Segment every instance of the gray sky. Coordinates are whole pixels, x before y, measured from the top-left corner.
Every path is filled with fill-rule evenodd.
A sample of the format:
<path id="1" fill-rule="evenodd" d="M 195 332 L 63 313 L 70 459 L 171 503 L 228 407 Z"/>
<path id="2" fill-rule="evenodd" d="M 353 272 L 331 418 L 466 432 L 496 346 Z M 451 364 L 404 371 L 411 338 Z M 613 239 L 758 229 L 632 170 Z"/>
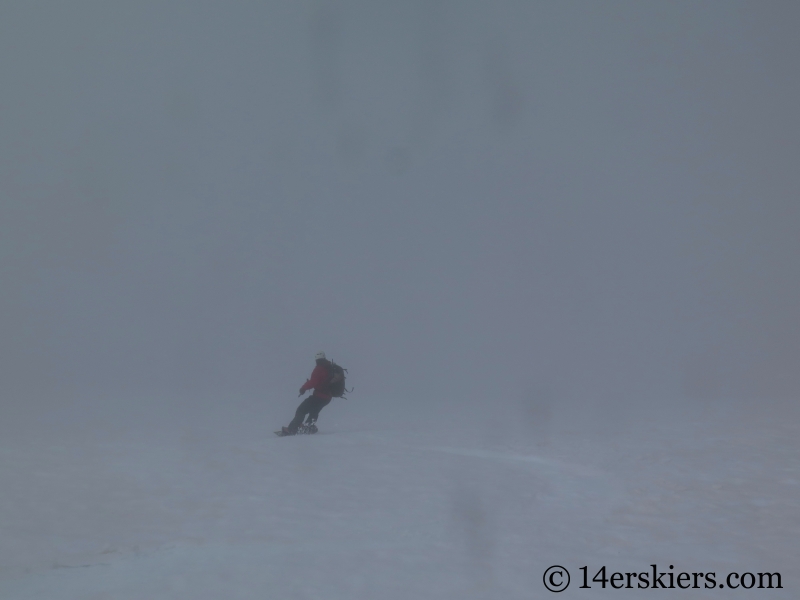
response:
<path id="1" fill-rule="evenodd" d="M 442 0 L 387 2 L 1 2 L 0 9 L 0 387 L 4 399 L 44 400 L 85 395 L 226 394 L 272 397 L 294 394 L 320 348 L 349 368 L 360 397 L 396 399 L 419 395 L 473 399 L 544 393 L 563 398 L 796 397 L 800 389 L 800 213 L 800 76 L 800 9 L 796 2 L 486 2 Z"/>

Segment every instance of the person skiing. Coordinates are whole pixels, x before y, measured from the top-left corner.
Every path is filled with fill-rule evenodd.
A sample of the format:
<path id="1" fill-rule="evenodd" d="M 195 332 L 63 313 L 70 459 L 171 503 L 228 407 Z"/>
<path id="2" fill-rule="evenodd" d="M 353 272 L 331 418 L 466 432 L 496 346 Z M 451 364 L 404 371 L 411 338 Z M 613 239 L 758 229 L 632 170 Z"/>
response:
<path id="1" fill-rule="evenodd" d="M 317 429 L 315 424 L 320 412 L 331 401 L 332 396 L 328 389 L 331 372 L 331 363 L 327 360 L 324 352 L 320 351 L 315 356 L 316 365 L 313 370 L 311 376 L 298 391 L 301 396 L 310 389 L 314 390 L 312 394 L 303 400 L 298 407 L 294 418 L 288 426 L 282 427 L 281 435 L 295 435 L 306 417 L 305 425 L 310 433 L 315 433 Z"/>

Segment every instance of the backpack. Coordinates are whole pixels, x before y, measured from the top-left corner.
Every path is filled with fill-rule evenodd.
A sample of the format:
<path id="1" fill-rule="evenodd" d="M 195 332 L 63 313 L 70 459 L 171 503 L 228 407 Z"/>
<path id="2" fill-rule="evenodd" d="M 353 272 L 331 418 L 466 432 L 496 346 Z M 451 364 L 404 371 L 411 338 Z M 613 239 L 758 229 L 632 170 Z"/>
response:
<path id="1" fill-rule="evenodd" d="M 327 387 L 327 391 L 331 394 L 332 397 L 345 397 L 345 393 L 352 390 L 347 390 L 345 386 L 345 380 L 347 369 L 345 369 L 339 365 L 331 361 L 329 367 L 329 379 Z"/>

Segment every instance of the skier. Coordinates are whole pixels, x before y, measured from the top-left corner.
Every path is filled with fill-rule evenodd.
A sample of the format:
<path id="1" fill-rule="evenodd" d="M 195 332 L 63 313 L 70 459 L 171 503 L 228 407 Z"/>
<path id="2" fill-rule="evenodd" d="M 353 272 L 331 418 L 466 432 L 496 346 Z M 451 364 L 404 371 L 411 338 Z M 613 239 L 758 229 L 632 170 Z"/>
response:
<path id="1" fill-rule="evenodd" d="M 315 423 L 322 408 L 330 403 L 332 396 L 328 388 L 331 372 L 331 363 L 327 360 L 324 352 L 320 351 L 315 356 L 316 365 L 310 377 L 298 391 L 301 396 L 308 390 L 313 388 L 314 392 L 302 401 L 297 410 L 294 418 L 289 425 L 283 427 L 279 435 L 296 435 L 306 416 L 305 426 L 308 433 L 316 433 L 317 429 Z"/>

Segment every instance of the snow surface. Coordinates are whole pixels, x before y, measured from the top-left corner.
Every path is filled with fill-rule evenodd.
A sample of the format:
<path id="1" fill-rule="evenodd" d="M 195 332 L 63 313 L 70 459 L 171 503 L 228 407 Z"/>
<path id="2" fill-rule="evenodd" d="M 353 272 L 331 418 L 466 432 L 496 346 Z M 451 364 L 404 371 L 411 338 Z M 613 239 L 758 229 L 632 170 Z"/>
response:
<path id="1" fill-rule="evenodd" d="M 278 439 L 271 431 L 289 421 L 295 401 L 225 399 L 195 405 L 152 399 L 129 404 L 75 405 L 48 415 L 10 415 L 0 428 L 0 599 L 9 600 L 330 598 L 354 600 L 379 598 L 506 599 L 553 598 L 541 583 L 544 569 L 555 563 L 570 569 L 573 585 L 557 597 L 800 598 L 800 449 L 797 408 L 791 403 L 734 404 L 718 402 L 619 408 L 613 414 L 584 406 L 541 405 L 527 411 L 502 401 L 481 412 L 453 402 L 393 402 L 353 398 L 335 401 L 323 411 L 318 435 Z M 718 582 L 729 572 L 780 571 L 783 590 L 625 590 L 579 589 L 580 567 L 587 565 L 591 574 L 605 564 L 609 571 L 646 571 L 653 562 L 663 570 L 716 572 Z"/>

